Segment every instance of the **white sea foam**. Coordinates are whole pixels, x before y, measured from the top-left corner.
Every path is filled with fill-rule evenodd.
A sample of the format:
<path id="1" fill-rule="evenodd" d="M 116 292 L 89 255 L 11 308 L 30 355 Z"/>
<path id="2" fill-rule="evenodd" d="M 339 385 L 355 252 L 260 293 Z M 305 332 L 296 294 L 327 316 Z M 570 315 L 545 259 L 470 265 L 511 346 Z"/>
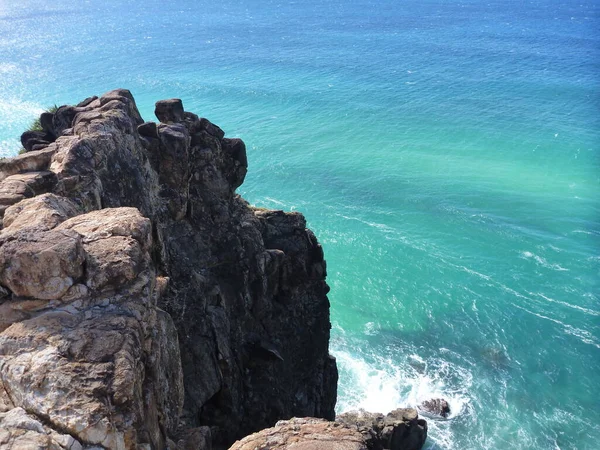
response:
<path id="1" fill-rule="evenodd" d="M 488 281 L 491 280 L 491 277 L 487 275 L 480 273 L 474 270 L 468 268 L 464 266 L 456 266 L 468 273 L 479 277 L 483 279 Z"/>
<path id="2" fill-rule="evenodd" d="M 375 222 L 368 221 L 355 217 L 347 216 L 342 214 L 336 213 L 335 215 L 344 219 L 349 220 L 357 221 L 364 224 L 369 226 L 380 230 L 386 233 L 395 233 L 398 231 L 388 225 Z"/>
<path id="3" fill-rule="evenodd" d="M 585 230 L 575 229 L 577 230 L 573 230 L 572 233 L 580 234 L 595 235 L 600 235 L 600 232 L 595 230 Z"/>
<path id="4" fill-rule="evenodd" d="M 288 206 L 285 202 L 269 197 L 265 197 L 263 203 L 268 203 L 272 205 L 276 205 L 284 208 Z"/>
<path id="5" fill-rule="evenodd" d="M 0 62 L 0 74 L 7 74 L 14 73 L 18 71 L 18 67 L 15 63 L 10 63 Z"/>
<path id="6" fill-rule="evenodd" d="M 340 373 L 350 379 L 344 380 L 344 385 L 352 385 L 352 393 L 343 396 L 338 403 L 338 413 L 362 408 L 368 411 L 385 413 L 400 407 L 416 407 L 426 400 L 442 397 L 448 401 L 451 411 L 447 419 L 428 417 L 429 435 L 433 445 L 427 448 L 438 448 L 451 449 L 455 448 L 451 423 L 453 419 L 467 415 L 473 416 L 474 412 L 469 406 L 470 402 L 469 391 L 472 384 L 472 376 L 469 370 L 441 359 L 425 359 L 416 353 L 410 354 L 406 360 L 402 362 L 381 358 L 370 364 L 358 355 L 352 354 L 347 351 L 332 349 L 332 353 L 336 356 Z"/>
<path id="7" fill-rule="evenodd" d="M 39 104 L 31 102 L 27 102 L 16 99 L 0 99 L 0 116 L 5 117 L 13 117 L 20 118 L 17 116 L 28 116 L 35 117 L 43 112 L 43 108 Z"/>
<path id="8" fill-rule="evenodd" d="M 596 311 L 576 305 L 570 304 L 564 301 L 556 300 L 545 295 L 540 293 L 529 293 L 532 295 L 536 295 L 540 297 L 549 302 L 559 304 L 570 308 L 575 309 L 590 315 L 596 316 L 600 316 L 600 312 Z"/>
<path id="9" fill-rule="evenodd" d="M 535 316 L 552 322 L 563 327 L 563 331 L 567 334 L 577 337 L 582 342 L 587 344 L 592 345 L 600 349 L 600 345 L 595 338 L 590 332 L 572 326 L 561 321 L 533 311 L 528 310 L 528 309 L 514 303 L 512 303 L 513 306 Z"/>
<path id="10" fill-rule="evenodd" d="M 0 157 L 13 156 L 17 153 L 21 145 L 19 139 L 21 134 L 31 122 L 35 118 L 43 112 L 43 108 L 38 104 L 31 102 L 24 102 L 15 98 L 0 98 L 0 120 L 6 130 L 6 135 L 10 137 L 0 141 Z M 0 64 L 0 75 L 5 70 L 11 70 L 9 65 Z"/>
<path id="11" fill-rule="evenodd" d="M 540 256 L 528 251 L 521 252 L 521 257 L 525 259 L 532 259 L 536 261 L 540 265 L 547 268 L 558 271 L 566 271 L 570 270 L 563 267 L 558 264 L 549 263 L 546 259 Z"/>
<path id="12" fill-rule="evenodd" d="M 369 411 L 386 413 L 400 406 L 401 400 L 397 384 L 397 373 L 389 373 L 390 369 L 394 372 L 393 368 L 389 368 L 385 371 L 381 369 L 374 368 L 362 359 L 355 356 L 345 351 L 337 351 L 333 350 L 332 352 L 336 358 L 339 366 L 344 371 L 348 373 L 352 380 L 353 392 L 350 396 L 341 399 L 338 403 L 338 408 L 339 412 L 343 412 L 362 408 Z"/>

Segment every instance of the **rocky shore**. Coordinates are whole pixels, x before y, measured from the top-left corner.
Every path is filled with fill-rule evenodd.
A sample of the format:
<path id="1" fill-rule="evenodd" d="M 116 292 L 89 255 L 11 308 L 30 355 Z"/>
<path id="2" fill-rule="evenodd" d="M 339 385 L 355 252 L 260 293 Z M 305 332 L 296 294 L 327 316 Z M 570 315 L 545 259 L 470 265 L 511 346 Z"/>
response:
<path id="1" fill-rule="evenodd" d="M 304 435 L 332 437 L 307 441 L 302 448 L 421 448 L 426 436 L 426 424 L 412 409 L 393 415 L 335 419 L 337 372 L 335 361 L 328 353 L 330 327 L 324 252 L 301 214 L 253 208 L 234 191 L 244 180 L 248 166 L 244 142 L 227 138 L 218 126 L 185 110 L 179 99 L 158 101 L 155 113 L 161 123 L 143 122 L 130 91 L 119 89 L 40 116 L 41 131 L 28 131 L 21 136 L 25 153 L 0 163 L 0 447 L 64 449 L 220 449 L 258 430 L 277 425 L 284 447 L 238 442 L 233 448 L 292 448 L 294 430 L 308 430 Z M 331 430 L 343 431 L 339 440 Z M 304 417 L 283 423 L 278 420 Z"/>

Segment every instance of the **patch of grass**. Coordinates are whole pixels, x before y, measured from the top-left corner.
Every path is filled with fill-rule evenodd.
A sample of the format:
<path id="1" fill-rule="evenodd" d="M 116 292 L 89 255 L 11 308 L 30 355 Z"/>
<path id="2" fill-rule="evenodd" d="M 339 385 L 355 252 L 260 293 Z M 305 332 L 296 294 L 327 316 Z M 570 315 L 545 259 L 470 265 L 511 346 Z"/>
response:
<path id="1" fill-rule="evenodd" d="M 43 131 L 43 129 L 41 125 L 39 117 L 32 122 L 26 131 Z M 45 112 L 52 113 L 52 114 L 56 112 L 57 111 L 59 107 L 55 104 L 54 105 L 46 109 Z"/>
<path id="2" fill-rule="evenodd" d="M 43 129 L 41 125 L 40 120 L 39 118 L 38 118 L 34 120 L 27 129 L 26 131 L 43 131 Z"/>
<path id="3" fill-rule="evenodd" d="M 19 152 L 18 150 L 18 155 L 19 155 L 23 154 L 27 152 L 25 148 L 20 148 Z"/>

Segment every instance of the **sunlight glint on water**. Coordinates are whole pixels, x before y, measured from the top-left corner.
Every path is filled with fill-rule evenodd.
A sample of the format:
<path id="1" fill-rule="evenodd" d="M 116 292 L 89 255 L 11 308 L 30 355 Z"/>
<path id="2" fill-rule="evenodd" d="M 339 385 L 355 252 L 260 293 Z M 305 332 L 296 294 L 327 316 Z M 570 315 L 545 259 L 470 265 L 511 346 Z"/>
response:
<path id="1" fill-rule="evenodd" d="M 0 156 L 14 155 L 19 149 L 19 134 L 41 110 L 54 104 L 73 103 L 118 87 L 131 89 L 146 120 L 152 120 L 153 103 L 160 98 L 181 97 L 187 110 L 203 115 L 247 143 L 251 171 L 239 192 L 259 206 L 302 211 L 326 250 L 333 326 L 331 348 L 340 368 L 339 411 L 361 407 L 382 412 L 435 397 L 446 397 L 453 411 L 449 420 L 429 420 L 428 449 L 594 449 L 600 439 L 600 333 L 599 329 L 600 217 L 599 10 L 598 2 L 541 0 L 537 2 L 487 1 L 308 1 L 295 3 L 257 0 L 212 2 L 184 0 L 165 7 L 164 2 L 80 2 L 28 0 L 0 3 Z"/>

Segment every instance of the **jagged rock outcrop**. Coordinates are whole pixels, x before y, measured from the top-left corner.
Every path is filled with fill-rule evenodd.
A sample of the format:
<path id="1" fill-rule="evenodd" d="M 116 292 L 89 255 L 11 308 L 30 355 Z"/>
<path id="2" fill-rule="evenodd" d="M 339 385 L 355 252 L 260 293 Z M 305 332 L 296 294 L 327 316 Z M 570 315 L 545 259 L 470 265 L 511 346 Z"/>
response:
<path id="1" fill-rule="evenodd" d="M 226 138 L 219 127 L 184 110 L 180 100 L 158 101 L 156 113 L 163 123 L 143 122 L 130 91 L 118 90 L 43 115 L 40 121 L 45 133 L 25 154 L 0 162 L 0 301 L 0 446 L 19 448 L 18 439 L 46 439 L 40 448 L 79 448 L 93 445 L 113 449 L 191 448 L 202 445 L 224 446 L 247 434 L 293 416 L 312 416 L 333 419 L 337 380 L 336 361 L 327 354 L 330 327 L 325 264 L 322 249 L 301 214 L 251 208 L 235 191 L 246 175 L 247 163 L 244 142 Z"/>

